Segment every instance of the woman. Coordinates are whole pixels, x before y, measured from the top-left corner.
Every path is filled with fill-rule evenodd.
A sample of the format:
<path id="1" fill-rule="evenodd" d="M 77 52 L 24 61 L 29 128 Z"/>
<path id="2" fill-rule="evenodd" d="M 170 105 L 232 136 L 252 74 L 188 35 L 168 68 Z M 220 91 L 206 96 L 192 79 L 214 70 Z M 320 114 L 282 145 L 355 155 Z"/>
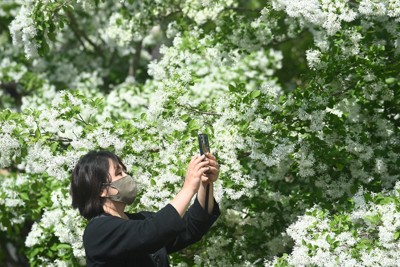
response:
<path id="1" fill-rule="evenodd" d="M 107 151 L 92 151 L 81 158 L 74 169 L 71 184 L 72 206 L 79 209 L 80 214 L 89 220 L 83 235 L 83 242 L 86 254 L 87 266 L 169 266 L 167 254 L 177 251 L 200 240 L 216 220 L 220 213 L 218 205 L 214 200 L 212 183 L 218 179 L 219 170 L 216 158 L 210 153 L 200 156 L 194 156 L 189 163 L 183 186 L 179 193 L 163 208 L 156 213 L 146 212 L 131 214 L 124 212 L 125 206 L 133 203 L 136 195 L 136 184 L 133 178 L 127 174 L 126 168 L 117 155 Z M 209 199 L 206 201 L 206 185 L 210 183 Z M 187 209 L 195 193 L 197 196 L 193 204 Z M 206 202 L 209 209 L 205 211 Z"/>

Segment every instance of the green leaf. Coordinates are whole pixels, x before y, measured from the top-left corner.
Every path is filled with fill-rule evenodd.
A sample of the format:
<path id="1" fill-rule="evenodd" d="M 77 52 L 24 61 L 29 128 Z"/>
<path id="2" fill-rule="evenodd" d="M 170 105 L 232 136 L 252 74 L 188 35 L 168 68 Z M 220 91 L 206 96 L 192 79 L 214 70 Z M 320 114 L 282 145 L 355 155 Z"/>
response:
<path id="1" fill-rule="evenodd" d="M 385 83 L 390 84 L 391 84 L 395 83 L 397 79 L 393 77 L 389 77 L 391 78 L 386 78 L 385 81 Z"/>
<path id="2" fill-rule="evenodd" d="M 357 243 L 356 248 L 364 250 L 368 250 L 372 248 L 372 244 L 373 245 L 371 240 L 364 238 L 363 238 Z"/>
<path id="3" fill-rule="evenodd" d="M 32 257 L 36 256 L 39 252 L 43 251 L 43 248 L 37 247 L 34 248 L 34 249 L 29 252 L 30 257 Z"/>
<path id="4" fill-rule="evenodd" d="M 190 120 L 189 124 L 188 122 L 188 127 L 189 131 L 198 130 L 200 128 L 199 125 L 198 125 L 196 120 Z"/>
<path id="5" fill-rule="evenodd" d="M 343 164 L 338 163 L 337 162 L 336 167 L 338 171 L 342 171 L 344 167 Z"/>
<path id="6" fill-rule="evenodd" d="M 394 199 L 390 197 L 386 197 L 380 196 L 376 198 L 375 202 L 381 205 L 390 204 L 388 203 L 393 203 L 394 201 Z"/>
<path id="7" fill-rule="evenodd" d="M 244 123 L 240 125 L 240 129 L 243 131 L 246 131 L 248 128 L 250 124 L 250 123 L 251 122 L 248 121 L 244 122 Z"/>
<path id="8" fill-rule="evenodd" d="M 183 121 L 187 121 L 190 117 L 190 115 L 188 114 L 183 114 L 181 117 L 181 118 Z"/>
<path id="9" fill-rule="evenodd" d="M 71 249 L 71 245 L 67 244 L 57 244 L 56 247 L 58 249 Z"/>
<path id="10" fill-rule="evenodd" d="M 73 5 L 69 4 L 65 5 L 63 5 L 62 9 L 63 7 L 64 11 L 68 13 L 68 12 L 72 12 L 72 13 L 74 12 L 74 8 Z"/>
<path id="11" fill-rule="evenodd" d="M 259 90 L 255 90 L 251 92 L 250 96 L 253 100 L 254 99 L 260 96 L 261 95 L 261 91 Z"/>
<path id="12" fill-rule="evenodd" d="M 46 40 L 43 38 L 40 43 L 40 46 L 38 52 L 39 50 L 40 55 L 43 55 L 47 53 L 50 49 L 48 44 Z"/>
<path id="13" fill-rule="evenodd" d="M 20 198 L 24 200 L 28 200 L 26 201 L 30 200 L 30 198 L 27 193 L 23 192 L 20 193 Z"/>
<path id="14" fill-rule="evenodd" d="M 378 225 L 381 224 L 382 220 L 381 222 L 381 215 L 377 214 L 375 215 L 369 215 L 365 216 L 365 219 L 369 221 L 370 223 L 374 225 Z"/>
<path id="15" fill-rule="evenodd" d="M 51 151 L 54 152 L 57 150 L 58 144 L 59 143 L 55 142 L 51 144 Z"/>
<path id="16" fill-rule="evenodd" d="M 394 237 L 392 237 L 396 240 L 398 240 L 400 237 L 400 231 L 396 231 L 394 234 Z"/>
<path id="17" fill-rule="evenodd" d="M 50 32 L 48 33 L 48 37 L 51 41 L 55 42 L 56 40 L 56 36 L 54 32 Z"/>
<path id="18" fill-rule="evenodd" d="M 41 133 L 39 129 L 40 128 L 36 128 L 35 132 L 35 136 L 36 138 L 40 138 L 41 137 Z"/>

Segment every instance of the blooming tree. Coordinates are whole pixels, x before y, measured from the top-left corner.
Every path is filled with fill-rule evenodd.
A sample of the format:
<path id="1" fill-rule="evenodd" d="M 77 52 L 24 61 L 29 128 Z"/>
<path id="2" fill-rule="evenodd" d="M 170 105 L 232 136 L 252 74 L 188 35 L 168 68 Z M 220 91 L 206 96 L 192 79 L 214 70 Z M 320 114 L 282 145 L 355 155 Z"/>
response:
<path id="1" fill-rule="evenodd" d="M 67 0 L 35 1 L 7 0 L 0 3 L 0 148 L 0 197 L 1 260 L 22 262 L 25 256 L 31 266 L 79 266 L 85 263 L 81 237 L 86 223 L 70 205 L 69 184 L 72 169 L 82 154 L 94 149 L 106 149 L 117 152 L 139 184 L 140 192 L 130 211 L 155 210 L 165 205 L 180 188 L 189 158 L 197 152 L 196 135 L 202 132 L 209 134 L 212 150 L 218 157 L 222 173 L 216 184 L 216 197 L 221 204 L 222 215 L 217 224 L 201 242 L 170 257 L 174 266 L 392 266 L 399 262 L 398 251 L 400 244 L 399 205 L 399 138 L 400 2 L 395 0 L 326 1 L 322 0 L 222 1 L 133 1 Z"/>

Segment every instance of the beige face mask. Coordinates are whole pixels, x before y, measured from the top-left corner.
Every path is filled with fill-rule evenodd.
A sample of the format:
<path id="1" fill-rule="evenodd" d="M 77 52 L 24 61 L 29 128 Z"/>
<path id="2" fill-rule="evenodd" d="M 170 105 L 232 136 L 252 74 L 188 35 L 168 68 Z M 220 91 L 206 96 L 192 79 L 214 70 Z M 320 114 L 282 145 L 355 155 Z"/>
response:
<path id="1" fill-rule="evenodd" d="M 118 193 L 115 195 L 108 196 L 111 200 L 124 203 L 128 205 L 132 204 L 134 202 L 137 192 L 137 187 L 134 178 L 129 175 L 126 176 L 116 181 L 114 181 L 110 183 L 106 183 L 103 185 L 107 185 L 118 190 Z"/>

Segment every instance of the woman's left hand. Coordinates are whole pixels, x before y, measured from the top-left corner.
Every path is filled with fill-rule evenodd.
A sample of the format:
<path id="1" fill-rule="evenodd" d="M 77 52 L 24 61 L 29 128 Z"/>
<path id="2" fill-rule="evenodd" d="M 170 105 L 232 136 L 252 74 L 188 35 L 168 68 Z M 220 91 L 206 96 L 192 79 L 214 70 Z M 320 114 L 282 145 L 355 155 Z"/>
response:
<path id="1" fill-rule="evenodd" d="M 206 160 L 208 161 L 208 165 L 204 166 L 209 168 L 209 170 L 205 172 L 205 174 L 201 177 L 203 184 L 208 184 L 206 183 L 214 182 L 218 179 L 219 173 L 219 165 L 215 156 L 212 154 L 208 152 L 205 155 L 206 157 L 205 161 Z"/>

